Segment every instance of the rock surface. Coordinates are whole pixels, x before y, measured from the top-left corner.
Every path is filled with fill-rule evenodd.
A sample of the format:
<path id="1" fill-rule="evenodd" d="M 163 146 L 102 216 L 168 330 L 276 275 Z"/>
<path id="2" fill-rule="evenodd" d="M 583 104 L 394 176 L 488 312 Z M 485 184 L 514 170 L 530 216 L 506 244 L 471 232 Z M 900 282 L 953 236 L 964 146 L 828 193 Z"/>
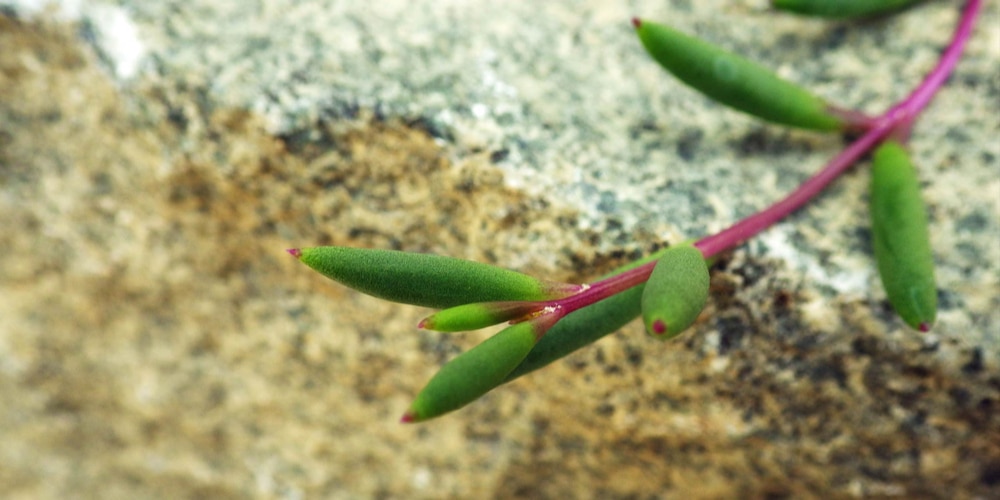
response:
<path id="1" fill-rule="evenodd" d="M 283 254 L 287 246 L 335 244 L 427 251 L 488 262 L 562 280 L 585 281 L 660 244 L 721 229 L 793 188 L 840 147 L 843 140 L 768 126 L 715 105 L 669 79 L 643 56 L 626 20 L 635 13 L 661 18 L 767 63 L 833 100 L 874 112 L 901 95 L 931 66 L 957 15 L 954 4 L 934 1 L 892 19 L 854 26 L 774 15 L 755 2 L 641 2 L 626 13 L 598 2 L 376 2 L 137 2 L 64 2 L 63 13 L 29 14 L 29 2 L 0 2 L 0 293 L 0 490 L 25 498 L 97 497 L 578 498 L 883 496 L 990 497 L 1000 494 L 1000 164 L 997 63 L 1000 59 L 999 7 L 990 2 L 956 75 L 919 123 L 910 144 L 924 174 L 938 261 L 942 313 L 933 335 L 916 335 L 892 315 L 878 284 L 868 246 L 865 174 L 849 174 L 809 208 L 725 258 L 714 271 L 711 306 L 694 330 L 675 343 L 650 342 L 635 324 L 442 420 L 412 427 L 395 423 L 412 397 L 442 363 L 486 334 L 440 335 L 414 330 L 426 310 L 384 303 L 332 284 Z"/>

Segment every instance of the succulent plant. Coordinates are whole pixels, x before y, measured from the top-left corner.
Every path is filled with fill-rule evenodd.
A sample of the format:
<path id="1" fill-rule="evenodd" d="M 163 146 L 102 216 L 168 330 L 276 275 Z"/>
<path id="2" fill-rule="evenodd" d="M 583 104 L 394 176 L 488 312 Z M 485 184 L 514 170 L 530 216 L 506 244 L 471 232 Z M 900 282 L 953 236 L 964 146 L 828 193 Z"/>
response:
<path id="1" fill-rule="evenodd" d="M 971 34 L 983 0 L 968 0 L 950 43 L 926 78 L 905 98 L 876 117 L 832 105 L 795 84 L 782 79 L 760 65 L 667 26 L 636 18 L 632 21 L 639 39 L 654 60 L 684 83 L 723 104 L 770 122 L 824 132 L 852 131 L 858 137 L 790 195 L 722 231 L 664 249 L 622 267 L 590 284 L 555 283 L 494 266 L 441 256 L 374 249 L 319 247 L 288 250 L 292 255 L 320 273 L 347 286 L 387 300 L 442 309 L 419 323 L 420 328 L 444 331 L 465 331 L 507 322 L 511 325 L 445 364 L 420 393 L 401 419 L 405 422 L 419 422 L 456 410 L 503 384 L 561 358 L 642 316 L 648 332 L 656 338 L 674 338 L 695 323 L 709 295 L 709 262 L 807 204 L 838 177 L 873 151 L 871 209 L 875 261 L 889 300 L 907 326 L 927 332 L 934 324 L 937 298 L 926 211 L 921 199 L 917 174 L 904 145 L 915 120 L 952 73 Z M 864 17 L 900 10 L 915 0 L 773 0 L 774 8 L 803 14 L 839 18 Z"/>

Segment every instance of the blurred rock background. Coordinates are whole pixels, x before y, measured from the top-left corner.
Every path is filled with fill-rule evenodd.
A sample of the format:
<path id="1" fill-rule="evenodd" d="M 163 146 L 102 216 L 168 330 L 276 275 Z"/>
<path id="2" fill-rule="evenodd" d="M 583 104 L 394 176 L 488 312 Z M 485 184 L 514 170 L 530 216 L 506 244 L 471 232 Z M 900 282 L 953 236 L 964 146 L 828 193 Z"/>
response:
<path id="1" fill-rule="evenodd" d="M 487 334 L 441 335 L 414 329 L 426 310 L 381 302 L 335 285 L 286 256 L 285 247 L 332 244 L 426 251 L 484 261 L 561 280 L 584 281 L 662 244 L 718 230 L 789 192 L 842 146 L 845 140 L 761 124 L 706 100 L 665 75 L 644 55 L 627 22 L 632 15 L 660 19 L 755 58 L 841 104 L 876 112 L 906 93 L 932 65 L 957 20 L 958 2 L 932 1 L 890 19 L 854 24 L 813 21 L 769 12 L 763 2 L 406 2 L 10 1 L 0 1 L 0 365 L 0 488 L 9 498 L 314 498 L 588 498 L 880 496 L 986 498 L 1000 494 L 1000 110 L 1000 8 L 989 2 L 959 70 L 916 127 L 911 145 L 925 182 L 939 266 L 941 318 L 932 335 L 917 335 L 895 318 L 880 288 L 870 256 L 864 166 L 842 179 L 810 207 L 726 257 L 714 272 L 711 306 L 693 332 L 673 343 L 650 342 L 635 324 L 442 420 L 412 427 L 396 424 L 414 394 L 442 363 Z"/>

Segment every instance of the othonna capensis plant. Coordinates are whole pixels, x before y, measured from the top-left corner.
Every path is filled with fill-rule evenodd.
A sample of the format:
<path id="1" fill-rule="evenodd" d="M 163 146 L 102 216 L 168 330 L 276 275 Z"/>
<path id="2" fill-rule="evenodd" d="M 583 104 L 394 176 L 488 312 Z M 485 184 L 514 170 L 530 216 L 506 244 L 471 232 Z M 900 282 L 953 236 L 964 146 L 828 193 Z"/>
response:
<path id="1" fill-rule="evenodd" d="M 891 304 L 902 319 L 913 328 L 927 332 L 935 322 L 937 305 L 937 292 L 926 210 L 922 199 L 916 171 L 903 145 L 891 138 L 876 149 L 872 165 L 870 207 L 874 253 L 881 281 Z"/>
<path id="2" fill-rule="evenodd" d="M 872 17 L 893 12 L 915 4 L 924 0 L 772 0 L 772 6 L 777 9 L 804 15 L 839 19 Z"/>
<path id="3" fill-rule="evenodd" d="M 889 299 L 905 323 L 924 332 L 935 322 L 936 292 L 926 216 L 912 164 L 899 138 L 908 135 L 914 121 L 953 72 L 981 8 L 982 0 L 968 0 L 954 34 L 933 70 L 907 97 L 874 119 L 859 112 L 829 107 L 822 99 L 733 54 L 659 24 L 633 20 L 639 39 L 653 58 L 682 81 L 722 103 L 772 122 L 821 131 L 853 129 L 861 135 L 787 197 L 715 234 L 653 253 L 623 266 L 592 283 L 581 285 L 554 283 L 489 265 L 434 255 L 341 247 L 319 247 L 288 250 L 299 260 L 328 277 L 363 292 L 388 300 L 443 309 L 420 322 L 420 328 L 447 331 L 475 329 L 507 321 L 512 324 L 444 365 L 417 396 L 403 417 L 404 422 L 424 421 L 462 407 L 495 388 L 542 367 L 613 332 L 642 314 L 648 331 L 661 339 L 675 336 L 694 322 L 708 298 L 708 266 L 720 253 L 733 248 L 801 208 L 873 149 L 871 208 L 875 259 Z M 801 0 L 775 3 L 791 6 L 820 5 Z M 862 2 L 825 2 L 839 5 L 843 16 L 848 7 Z M 899 8 L 902 1 L 863 2 Z"/>

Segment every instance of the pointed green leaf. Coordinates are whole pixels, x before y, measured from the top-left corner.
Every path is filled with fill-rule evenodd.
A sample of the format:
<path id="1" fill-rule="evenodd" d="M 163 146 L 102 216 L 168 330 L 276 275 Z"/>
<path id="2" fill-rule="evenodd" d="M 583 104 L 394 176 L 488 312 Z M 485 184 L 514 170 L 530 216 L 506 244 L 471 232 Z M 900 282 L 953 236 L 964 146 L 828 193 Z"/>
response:
<path id="1" fill-rule="evenodd" d="M 545 317 L 540 321 L 531 321 L 515 324 L 499 332 L 477 346 L 453 359 L 442 367 L 419 393 L 402 419 L 403 422 L 418 422 L 439 416 L 467 405 L 502 383 L 506 376 L 526 357 L 550 323 Z"/>
<path id="2" fill-rule="evenodd" d="M 546 302 L 504 301 L 499 302 L 491 302 L 466 304 L 442 310 L 420 321 L 419 328 L 444 332 L 457 332 L 474 330 L 498 324 L 504 321 L 510 321 L 526 317 L 545 308 Z"/>
<path id="3" fill-rule="evenodd" d="M 910 326 L 921 331 L 928 331 L 936 320 L 937 296 L 932 252 L 929 237 L 926 209 L 922 200 L 916 171 L 904 147 L 893 139 L 880 144 L 874 154 L 870 206 L 874 252 L 879 273 L 888 298 L 899 316 Z"/>
<path id="4" fill-rule="evenodd" d="M 653 58 L 664 68 L 686 84 L 721 103 L 766 120 L 787 125 L 809 129 L 830 131 L 842 129 L 849 125 L 845 120 L 846 114 L 833 112 L 826 102 L 800 87 L 780 78 L 768 69 L 699 39 L 682 33 L 664 25 L 636 19 L 634 23 L 641 42 Z"/>
<path id="5" fill-rule="evenodd" d="M 890 13 L 915 4 L 924 0 L 772 0 L 772 6 L 777 9 L 800 14 L 820 17 L 845 19 L 870 17 Z"/>
<path id="6" fill-rule="evenodd" d="M 524 274 L 477 262 L 435 255 L 385 250 L 330 246 L 288 250 L 291 254 L 310 267 L 327 277 L 364 293 L 391 301 L 436 308 L 445 308 L 468 303 L 515 300 L 537 301 L 563 297 L 578 291 L 581 286 L 548 282 Z"/>
<path id="7" fill-rule="evenodd" d="M 659 259 L 645 287 L 641 301 L 641 308 L 644 322 L 647 332 L 654 337 L 663 340 L 673 338 L 693 324 L 703 309 L 708 297 L 710 279 L 707 263 L 701 251 L 691 245 L 681 245 L 669 248 Z"/>

